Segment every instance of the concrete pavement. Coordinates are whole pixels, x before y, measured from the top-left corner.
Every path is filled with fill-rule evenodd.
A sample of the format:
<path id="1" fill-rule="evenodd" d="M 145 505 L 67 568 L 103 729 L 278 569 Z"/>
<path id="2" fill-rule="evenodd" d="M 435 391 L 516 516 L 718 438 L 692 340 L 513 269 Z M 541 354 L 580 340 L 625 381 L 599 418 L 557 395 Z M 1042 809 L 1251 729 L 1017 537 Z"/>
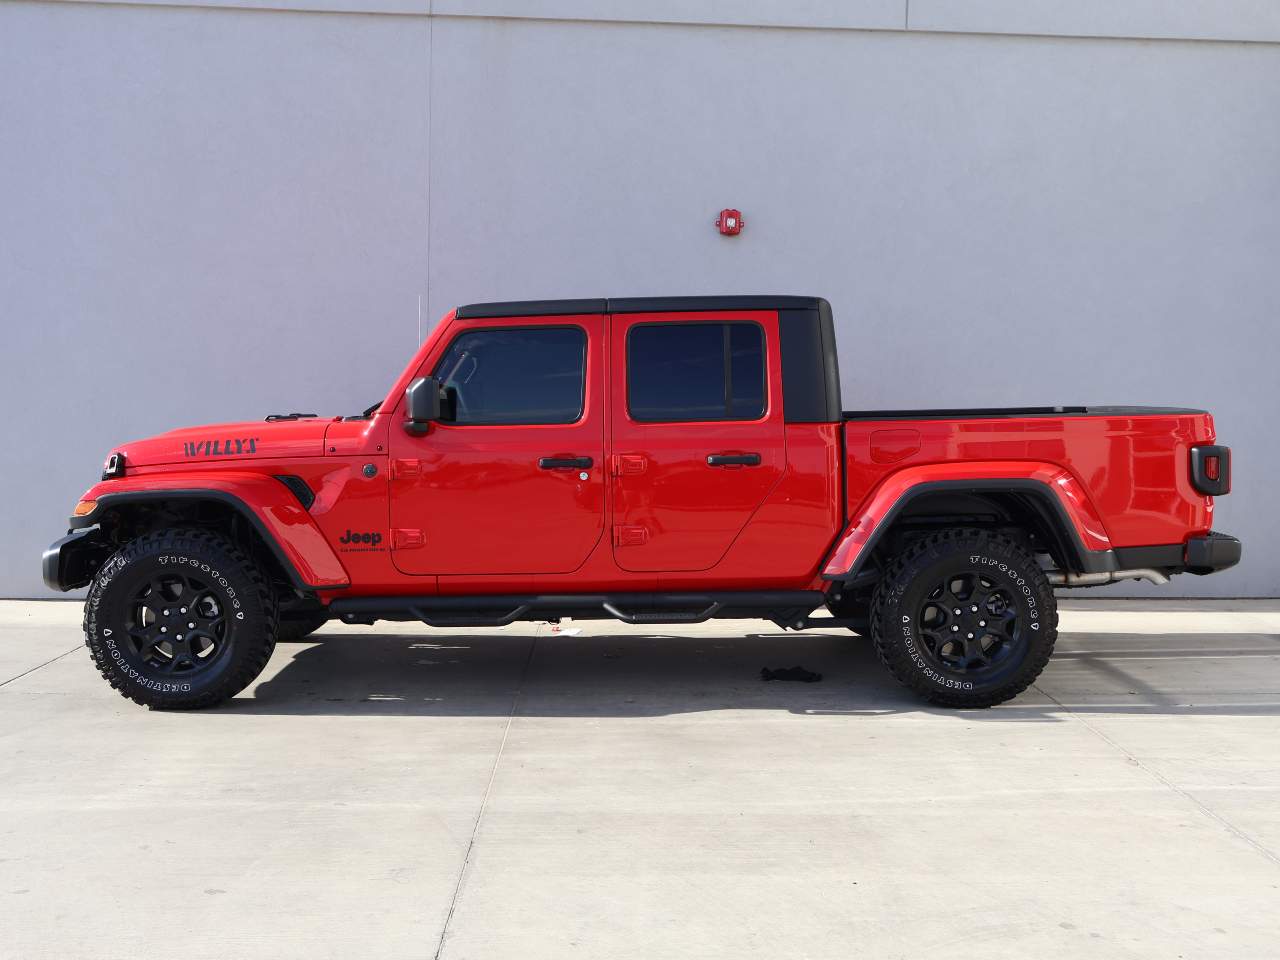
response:
<path id="1" fill-rule="evenodd" d="M 1039 683 L 1015 702 L 990 711 L 956 712 L 924 707 L 890 681 L 865 642 L 844 632 L 784 634 L 765 622 L 721 622 L 654 633 L 610 623 L 440 631 L 405 626 L 327 627 L 311 642 L 281 645 L 260 681 L 228 706 L 204 713 L 151 713 L 120 698 L 95 673 L 80 640 L 78 603 L 0 602 L 0 958 L 401 958 L 924 957 L 1264 957 L 1280 955 L 1280 609 L 1278 601 L 1101 601 L 1067 601 L 1057 654 Z M 760 683 L 759 667 L 800 664 L 826 674 L 819 684 Z"/>

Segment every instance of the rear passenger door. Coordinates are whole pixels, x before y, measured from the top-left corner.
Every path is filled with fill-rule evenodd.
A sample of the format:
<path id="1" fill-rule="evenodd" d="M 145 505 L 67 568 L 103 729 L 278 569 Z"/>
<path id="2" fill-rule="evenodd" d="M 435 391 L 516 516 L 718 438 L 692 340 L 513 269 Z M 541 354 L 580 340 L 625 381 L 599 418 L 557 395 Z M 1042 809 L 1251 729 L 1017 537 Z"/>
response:
<path id="1" fill-rule="evenodd" d="M 748 311 L 669 314 L 620 314 L 610 317 L 613 549 L 617 565 L 628 571 L 700 571 L 717 565 L 781 476 L 786 462 L 777 315 L 773 312 Z"/>

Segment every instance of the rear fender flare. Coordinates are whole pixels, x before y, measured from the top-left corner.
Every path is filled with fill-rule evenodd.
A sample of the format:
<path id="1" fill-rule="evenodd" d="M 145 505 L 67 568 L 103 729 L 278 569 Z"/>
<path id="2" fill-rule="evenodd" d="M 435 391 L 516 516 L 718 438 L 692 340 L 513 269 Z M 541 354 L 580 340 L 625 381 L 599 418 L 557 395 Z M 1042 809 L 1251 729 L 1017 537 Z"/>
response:
<path id="1" fill-rule="evenodd" d="M 1049 463 L 1009 461 L 936 465 L 902 470 L 887 478 L 865 498 L 838 539 L 823 570 L 823 579 L 848 582 L 857 577 L 879 542 L 910 502 L 924 495 L 940 492 L 981 493 L 1018 493 L 1034 498 L 1061 538 L 1075 572 L 1108 572 L 1119 568 L 1105 526 L 1081 485 L 1069 471 Z"/>

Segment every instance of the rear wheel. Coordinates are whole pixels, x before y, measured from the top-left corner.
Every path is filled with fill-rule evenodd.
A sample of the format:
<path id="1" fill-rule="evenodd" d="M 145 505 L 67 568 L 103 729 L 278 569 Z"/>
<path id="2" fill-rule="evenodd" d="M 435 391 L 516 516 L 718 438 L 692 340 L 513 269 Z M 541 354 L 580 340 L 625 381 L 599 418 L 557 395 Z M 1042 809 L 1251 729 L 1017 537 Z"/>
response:
<path id="1" fill-rule="evenodd" d="M 84 624 L 86 642 L 97 668 L 114 688 L 137 703 L 155 708 L 188 709 L 210 706 L 235 695 L 259 675 L 275 646 L 276 604 L 262 575 L 236 546 L 218 534 L 191 528 L 150 533 L 122 547 L 103 564 L 91 584 L 86 601 Z"/>
<path id="2" fill-rule="evenodd" d="M 874 596 L 871 629 L 878 655 L 901 683 L 934 703 L 959 707 L 988 707 L 1015 697 L 1034 681 L 1047 663 L 1056 640 L 1057 610 L 1052 588 L 1031 554 L 1009 538 L 978 529 L 956 529 L 937 532 L 908 546 L 890 565 Z"/>

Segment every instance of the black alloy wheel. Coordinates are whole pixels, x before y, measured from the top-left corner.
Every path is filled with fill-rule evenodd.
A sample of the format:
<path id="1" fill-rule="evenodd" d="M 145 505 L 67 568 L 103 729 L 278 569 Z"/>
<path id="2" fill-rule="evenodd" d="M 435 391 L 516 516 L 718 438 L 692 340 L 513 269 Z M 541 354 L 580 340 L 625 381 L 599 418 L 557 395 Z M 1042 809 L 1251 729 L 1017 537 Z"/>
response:
<path id="1" fill-rule="evenodd" d="M 210 585 L 197 575 L 160 573 L 150 579 L 135 595 L 127 630 L 134 653 L 147 670 L 161 675 L 190 677 L 211 668 L 226 651 L 228 645 L 226 612 Z"/>
<path id="2" fill-rule="evenodd" d="M 991 579 L 978 573 L 948 575 L 931 590 L 918 612 L 918 622 L 926 650 L 938 667 L 977 678 L 996 670 L 1017 654 L 1024 637 L 1019 615 L 1010 592 Z"/>

